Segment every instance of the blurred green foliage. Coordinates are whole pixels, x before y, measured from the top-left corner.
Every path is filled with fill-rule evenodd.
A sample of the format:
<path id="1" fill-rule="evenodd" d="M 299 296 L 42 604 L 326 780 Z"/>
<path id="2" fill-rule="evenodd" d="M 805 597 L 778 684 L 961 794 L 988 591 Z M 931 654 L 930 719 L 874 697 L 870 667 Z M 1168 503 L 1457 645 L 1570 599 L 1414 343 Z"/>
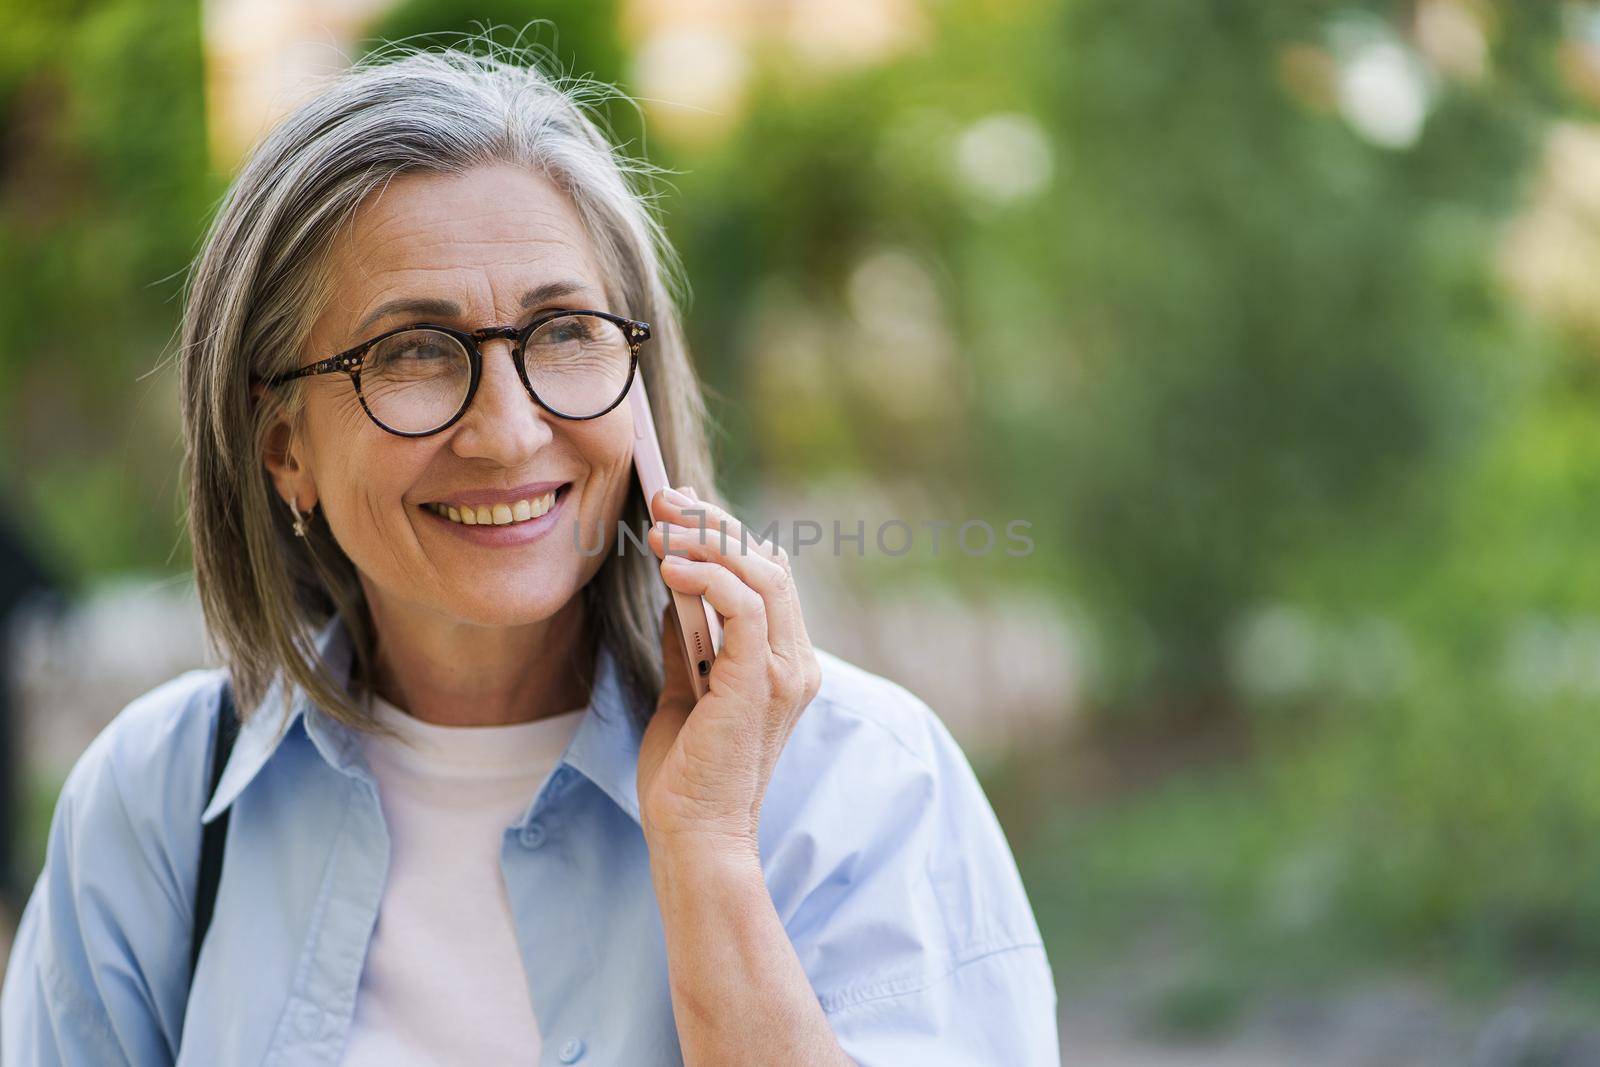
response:
<path id="1" fill-rule="evenodd" d="M 1242 721 L 1262 772 L 1169 800 L 1056 814 L 1070 836 L 1028 838 L 1057 959 L 1075 960 L 1085 896 L 1148 906 L 1103 927 L 1114 941 L 1183 897 L 1201 916 L 1192 931 L 1225 932 L 1227 959 L 1254 942 L 1265 960 L 1294 940 L 1330 961 L 1355 948 L 1398 962 L 1440 951 L 1515 962 L 1594 960 L 1593 880 L 1571 858 L 1600 815 L 1587 767 L 1599 738 L 1600 642 L 1567 653 L 1586 665 L 1548 667 L 1537 646 L 1588 626 L 1597 598 L 1584 557 L 1598 442 L 1591 352 L 1555 324 L 1529 318 L 1495 274 L 1507 220 L 1528 204 L 1550 120 L 1587 115 L 1557 70 L 1570 7 L 1484 4 L 1485 75 L 1432 80 L 1426 120 L 1412 143 L 1378 144 L 1340 112 L 1336 69 L 1306 86 L 1350 42 L 1401 43 L 1412 33 L 1413 3 L 1075 2 L 1061 5 L 944 4 L 929 47 L 853 75 L 807 82 L 771 68 L 738 135 L 695 158 L 671 217 L 697 285 L 696 352 L 727 392 L 732 480 L 803 479 L 831 469 L 956 484 L 969 507 L 1034 518 L 1045 557 L 995 578 L 1051 586 L 1087 607 L 1097 638 L 1090 712 L 1116 736 L 1132 722 L 1157 738 L 1179 721 Z M 863 263 L 887 247 L 925 265 L 958 338 L 959 366 L 922 365 L 957 401 L 904 414 L 852 374 L 865 333 L 852 292 Z M 1016 111 L 1040 122 L 1056 165 L 1046 192 L 1000 205 L 972 196 L 949 161 L 986 118 Z M 825 388 L 773 370 L 795 351 L 772 344 L 767 302 L 774 288 L 821 327 L 805 367 Z M 1213 974 L 1175 991 L 1163 1014 L 1181 1028 L 1224 1014 L 1231 995 Z M 1082 863 L 1140 853 L 1151 862 L 1104 878 Z M 1558 667 L 1581 680 L 1551 692 L 1537 680 Z M 1309 621 L 1275 634 L 1273 619 Z"/>
<path id="2" fill-rule="evenodd" d="M 617 33 L 619 10 L 616 0 L 548 0 L 534 5 L 515 0 L 400 0 L 367 27 L 355 55 L 363 58 L 394 43 L 433 48 L 454 46 L 471 37 L 477 48 L 531 49 L 547 73 L 571 77 L 588 77 L 619 86 L 625 83 L 627 57 Z M 600 107 L 597 114 L 617 145 L 637 154 L 643 132 L 642 117 L 637 109 L 617 102 Z"/>
<path id="3" fill-rule="evenodd" d="M 170 379 L 143 377 L 154 370 L 176 324 L 181 270 L 194 252 L 210 199 L 221 188 L 207 172 L 197 6 L 190 0 L 105 0 L 92 3 L 7 3 L 0 7 L 0 115 L 4 124 L 0 172 L 0 352 L 0 466 L 7 474 L 7 500 L 65 583 L 117 569 L 182 565 L 184 558 L 176 490 L 175 390 Z"/>

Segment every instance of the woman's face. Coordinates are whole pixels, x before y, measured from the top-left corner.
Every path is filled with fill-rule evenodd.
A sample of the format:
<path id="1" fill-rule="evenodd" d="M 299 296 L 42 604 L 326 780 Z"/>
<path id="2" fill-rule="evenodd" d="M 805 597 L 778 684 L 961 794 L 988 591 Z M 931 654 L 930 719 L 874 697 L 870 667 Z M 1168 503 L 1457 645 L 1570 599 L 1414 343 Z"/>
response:
<path id="1" fill-rule="evenodd" d="M 547 619 L 568 602 L 605 561 L 593 548 L 603 531 L 608 547 L 630 486 L 632 422 L 626 403 L 591 421 L 570 421 L 550 415 L 532 402 L 512 365 L 510 340 L 482 341 L 483 375 L 470 407 L 456 423 L 434 436 L 406 439 L 380 429 L 365 413 L 347 374 L 310 377 L 302 434 L 286 459 L 267 459 L 281 493 L 304 509 L 316 500 L 336 539 L 359 571 L 375 615 L 392 618 L 420 611 L 481 626 L 512 626 Z M 334 292 L 311 334 L 303 366 L 396 327 L 424 320 L 471 330 L 493 325 L 523 325 L 552 306 L 628 313 L 609 306 L 596 257 L 572 204 L 547 178 L 510 166 L 485 166 L 454 176 L 415 173 L 398 177 L 362 204 L 334 257 Z M 424 505 L 463 501 L 539 483 L 560 484 L 544 533 L 531 541 L 524 535 L 540 521 L 496 528 L 459 526 Z M 439 306 L 372 314 L 396 300 L 426 301 Z M 554 283 L 570 283 L 570 290 L 526 296 Z M 576 521 L 590 555 L 578 550 L 572 525 Z"/>

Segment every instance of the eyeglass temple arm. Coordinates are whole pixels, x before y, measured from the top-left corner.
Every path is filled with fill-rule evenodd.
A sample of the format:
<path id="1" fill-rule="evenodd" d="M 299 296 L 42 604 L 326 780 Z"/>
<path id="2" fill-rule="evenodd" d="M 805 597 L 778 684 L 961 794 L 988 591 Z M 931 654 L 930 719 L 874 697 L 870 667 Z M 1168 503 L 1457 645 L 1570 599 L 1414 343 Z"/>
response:
<path id="1" fill-rule="evenodd" d="M 352 372 L 359 370 L 365 354 L 342 353 L 292 371 L 273 376 L 265 380 L 267 386 L 276 386 L 302 377 L 338 371 Z"/>

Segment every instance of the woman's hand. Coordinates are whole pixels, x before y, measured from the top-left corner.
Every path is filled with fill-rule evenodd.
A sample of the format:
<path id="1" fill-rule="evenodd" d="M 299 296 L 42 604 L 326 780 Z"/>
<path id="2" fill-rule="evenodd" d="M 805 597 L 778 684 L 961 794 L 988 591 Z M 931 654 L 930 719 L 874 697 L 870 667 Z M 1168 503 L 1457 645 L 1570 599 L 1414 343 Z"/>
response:
<path id="1" fill-rule="evenodd" d="M 704 598 L 723 619 L 724 641 L 711 669 L 707 694 L 695 702 L 675 612 L 669 603 L 663 625 L 664 686 L 657 710 L 642 739 L 637 782 L 642 825 L 652 849 L 709 849 L 718 854 L 758 860 L 757 835 L 760 808 L 773 768 L 799 717 L 820 688 L 820 668 L 805 627 L 786 552 L 779 546 L 761 542 L 723 509 L 667 488 L 650 501 L 655 520 L 648 536 L 668 588 Z"/>
<path id="2" fill-rule="evenodd" d="M 662 918 L 673 1011 L 685 1064 L 757 1063 L 855 1066 L 838 1042 L 772 901 L 761 868 L 757 837 L 760 807 L 775 764 L 798 718 L 819 690 L 821 672 L 803 622 L 786 555 L 780 547 L 758 542 L 721 509 L 678 496 L 669 488 L 650 501 L 655 523 L 648 537 L 670 589 L 702 597 L 723 619 L 724 641 L 710 671 L 708 692 L 696 704 L 674 609 L 669 604 L 663 622 L 664 687 L 641 744 L 637 785 L 652 878 Z"/>

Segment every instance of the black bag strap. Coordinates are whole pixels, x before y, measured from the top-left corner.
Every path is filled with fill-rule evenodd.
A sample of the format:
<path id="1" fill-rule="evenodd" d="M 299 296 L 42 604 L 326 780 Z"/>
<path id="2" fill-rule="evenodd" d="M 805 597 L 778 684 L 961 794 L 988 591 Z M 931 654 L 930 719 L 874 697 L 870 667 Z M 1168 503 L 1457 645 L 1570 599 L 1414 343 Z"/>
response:
<path id="1" fill-rule="evenodd" d="M 197 967 L 200 951 L 211 920 L 222 867 L 223 853 L 228 824 L 229 812 L 225 810 L 203 829 L 191 947 L 191 979 Z M 215 794 L 238 732 L 239 725 L 229 682 L 225 677 L 221 691 L 215 742 L 213 746 L 208 802 Z"/>

